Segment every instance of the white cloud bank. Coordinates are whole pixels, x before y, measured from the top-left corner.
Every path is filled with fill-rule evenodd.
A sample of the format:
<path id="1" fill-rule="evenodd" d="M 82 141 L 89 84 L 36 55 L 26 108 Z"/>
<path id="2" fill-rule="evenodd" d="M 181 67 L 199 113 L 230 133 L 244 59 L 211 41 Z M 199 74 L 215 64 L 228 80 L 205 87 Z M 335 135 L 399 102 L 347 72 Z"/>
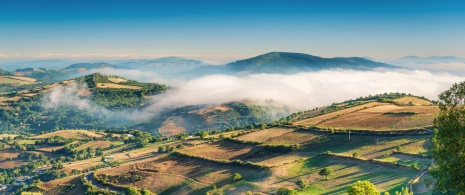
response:
<path id="1" fill-rule="evenodd" d="M 436 74 L 425 71 L 410 71 L 406 70 L 388 71 L 362 71 L 340 70 L 323 71 L 290 75 L 270 74 L 258 74 L 241 77 L 222 75 L 215 75 L 207 76 L 189 81 L 181 85 L 167 93 L 153 99 L 155 103 L 147 109 L 157 110 L 164 107 L 176 105 L 211 104 L 219 104 L 227 102 L 247 99 L 261 101 L 272 100 L 278 103 L 285 105 L 294 110 L 302 110 L 309 109 L 360 97 L 365 96 L 388 92 L 395 92 L 410 93 L 419 96 L 424 96 L 431 99 L 437 99 L 437 95 L 441 92 L 449 88 L 453 83 L 465 80 L 465 77 L 454 76 L 449 74 L 440 73 Z"/>
<path id="2" fill-rule="evenodd" d="M 270 74 L 256 74 L 242 77 L 223 75 L 211 75 L 179 83 L 177 87 L 163 94 L 153 97 L 151 105 L 142 110 L 135 112 L 120 112 L 119 115 L 124 115 L 131 120 L 145 120 L 157 115 L 163 110 L 185 106 L 201 104 L 216 105 L 233 101 L 248 100 L 263 102 L 272 101 L 279 105 L 283 105 L 293 111 L 305 110 L 347 100 L 365 96 L 388 92 L 410 93 L 419 96 L 424 96 L 431 99 L 437 99 L 437 95 L 450 87 L 453 83 L 464 81 L 465 77 L 442 73 L 433 73 L 426 71 L 413 71 L 407 70 L 383 71 L 326 70 L 317 72 L 301 73 L 292 75 Z M 60 89 L 61 91 L 54 93 L 55 90 L 50 93 L 51 97 L 55 97 L 57 93 L 64 94 L 59 98 L 48 98 L 47 101 L 53 101 L 53 103 L 46 103 L 45 105 L 57 106 L 63 103 L 72 104 L 80 108 L 87 109 L 94 106 L 85 99 L 84 103 L 73 97 L 67 99 L 66 94 L 73 94 L 78 88 L 71 89 Z"/>

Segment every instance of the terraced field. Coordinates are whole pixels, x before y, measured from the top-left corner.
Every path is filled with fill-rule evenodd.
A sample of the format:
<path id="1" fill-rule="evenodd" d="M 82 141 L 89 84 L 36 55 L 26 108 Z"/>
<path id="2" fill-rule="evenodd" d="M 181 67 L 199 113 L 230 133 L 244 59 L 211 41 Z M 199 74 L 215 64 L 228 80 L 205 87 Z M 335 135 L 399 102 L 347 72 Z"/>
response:
<path id="1" fill-rule="evenodd" d="M 172 156 L 160 156 L 148 161 L 131 165 L 127 165 L 116 168 L 103 170 L 96 173 L 100 176 L 105 175 L 106 178 L 111 178 L 117 184 L 127 185 L 139 188 L 143 187 L 159 194 L 184 194 L 188 193 L 197 194 L 204 194 L 212 188 L 210 187 L 214 184 L 219 187 L 232 183 L 231 176 L 235 173 L 239 173 L 245 178 L 261 171 L 258 170 L 209 162 L 193 158 L 189 158 Z M 125 178 L 135 174 L 139 176 L 136 182 L 128 182 Z"/>

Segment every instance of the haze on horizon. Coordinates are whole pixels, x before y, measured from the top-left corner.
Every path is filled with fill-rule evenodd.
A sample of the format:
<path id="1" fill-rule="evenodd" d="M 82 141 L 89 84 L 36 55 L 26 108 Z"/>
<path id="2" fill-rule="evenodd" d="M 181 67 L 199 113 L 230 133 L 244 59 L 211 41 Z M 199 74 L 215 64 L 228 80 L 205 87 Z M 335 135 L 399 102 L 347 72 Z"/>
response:
<path id="1" fill-rule="evenodd" d="M 112 59 L 153 58 L 169 56 L 178 56 L 206 61 L 218 64 L 274 51 L 300 52 L 324 57 L 347 56 L 370 57 L 379 60 L 393 59 L 411 55 L 424 56 L 453 56 L 464 57 L 465 43 L 463 36 L 465 32 L 465 3 L 457 1 L 343 1 L 339 0 L 323 1 L 244 1 L 224 2 L 203 0 L 199 1 L 144 1 L 135 3 L 131 1 L 62 1 L 52 0 L 36 1 L 30 0 L 12 1 L 0 0 L 0 60 L 11 59 Z"/>

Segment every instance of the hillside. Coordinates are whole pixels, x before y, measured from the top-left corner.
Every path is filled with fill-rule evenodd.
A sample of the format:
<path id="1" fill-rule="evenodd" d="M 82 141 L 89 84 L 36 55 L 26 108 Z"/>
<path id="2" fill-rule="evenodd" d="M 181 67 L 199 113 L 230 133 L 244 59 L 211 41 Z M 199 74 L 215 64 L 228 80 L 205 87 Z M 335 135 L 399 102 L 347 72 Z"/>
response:
<path id="1" fill-rule="evenodd" d="M 324 58 L 301 53 L 277 52 L 272 52 L 247 59 L 241 60 L 227 64 L 223 66 L 206 66 L 195 69 L 189 73 L 197 75 L 201 75 L 223 73 L 243 74 L 264 73 L 269 73 L 290 74 L 302 72 L 307 72 L 340 68 L 340 69 L 361 70 L 371 70 L 375 68 L 386 68 L 390 69 L 399 67 L 383 63 L 370 61 L 364 58 L 354 57 L 342 58 L 344 57 L 328 58 Z"/>
<path id="2" fill-rule="evenodd" d="M 134 128 L 139 130 L 152 129 L 157 129 L 157 132 L 166 136 L 170 136 L 181 133 L 186 132 L 190 133 L 207 130 L 223 130 L 228 128 L 244 126 L 254 124 L 269 123 L 285 116 L 289 113 L 288 111 L 270 106 L 262 106 L 255 104 L 252 102 L 243 101 L 241 102 L 232 102 L 214 106 L 197 105 L 189 106 L 167 111 L 159 116 L 152 119 L 148 122 L 135 125 Z"/>
<path id="3" fill-rule="evenodd" d="M 404 94 L 388 94 L 384 97 L 376 96 L 369 98 L 346 102 L 332 105 L 314 114 L 308 115 L 306 113 L 296 114 L 292 120 L 292 124 L 308 128 L 343 130 L 365 130 L 374 131 L 409 130 L 429 128 L 433 126 L 433 121 L 439 112 L 439 107 L 432 102 L 423 98 L 413 96 Z M 310 110 L 306 112 L 312 113 Z"/>
<path id="4" fill-rule="evenodd" d="M 0 76 L 13 76 L 15 75 L 10 72 L 0 69 Z"/>

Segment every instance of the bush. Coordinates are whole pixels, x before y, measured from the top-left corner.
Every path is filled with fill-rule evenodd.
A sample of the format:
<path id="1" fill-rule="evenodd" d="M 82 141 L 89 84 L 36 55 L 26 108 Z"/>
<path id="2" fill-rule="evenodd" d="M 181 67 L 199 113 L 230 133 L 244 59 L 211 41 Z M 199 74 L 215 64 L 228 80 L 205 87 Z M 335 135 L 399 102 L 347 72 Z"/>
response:
<path id="1" fill-rule="evenodd" d="M 358 181 L 355 183 L 347 190 L 347 194 L 350 195 L 362 195 L 360 194 L 367 195 L 378 195 L 380 194 L 378 190 L 375 188 L 374 184 L 373 184 L 368 181 Z"/>
<path id="2" fill-rule="evenodd" d="M 277 195 L 296 195 L 298 194 L 297 191 L 294 190 L 286 187 L 281 187 L 283 188 L 279 188 L 277 192 Z"/>
<path id="3" fill-rule="evenodd" d="M 296 184 L 301 190 L 303 190 L 309 186 L 309 181 L 304 179 L 301 179 L 297 181 Z"/>
<path id="4" fill-rule="evenodd" d="M 239 173 L 235 173 L 232 177 L 233 181 L 235 182 L 241 179 L 242 177 Z"/>

